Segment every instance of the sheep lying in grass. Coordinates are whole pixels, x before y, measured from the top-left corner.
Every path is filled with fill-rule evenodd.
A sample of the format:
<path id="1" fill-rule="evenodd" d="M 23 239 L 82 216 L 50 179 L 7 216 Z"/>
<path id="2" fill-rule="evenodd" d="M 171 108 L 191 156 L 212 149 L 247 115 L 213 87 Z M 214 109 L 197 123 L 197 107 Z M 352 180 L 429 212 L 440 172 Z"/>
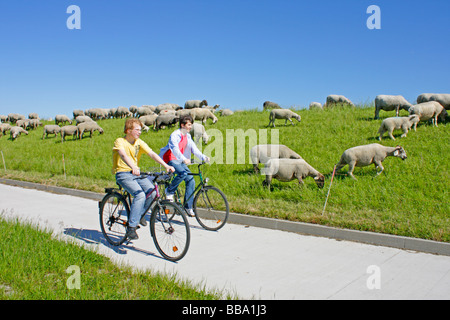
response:
<path id="1" fill-rule="evenodd" d="M 191 134 L 195 142 L 198 143 L 200 139 L 201 137 L 203 141 L 206 145 L 208 143 L 210 138 L 206 132 L 205 128 L 202 124 L 193 122 L 192 127 Z"/>
<path id="2" fill-rule="evenodd" d="M 255 173 L 259 172 L 258 164 L 261 163 L 265 164 L 272 158 L 300 159 L 302 159 L 302 157 L 288 147 L 284 145 L 276 144 L 262 144 L 260 145 L 256 145 L 250 149 L 250 156 L 254 169 Z"/>
<path id="3" fill-rule="evenodd" d="M 63 126 L 60 131 L 61 138 L 61 142 L 64 142 L 67 135 L 72 135 L 74 141 L 77 137 L 78 139 L 78 126 L 72 125 L 66 125 L 68 126 Z"/>
<path id="4" fill-rule="evenodd" d="M 433 123 L 437 128 L 438 117 L 442 123 L 448 115 L 448 114 L 444 107 L 438 102 L 433 101 L 422 103 L 412 106 L 409 110 L 410 115 L 418 115 L 421 121 L 427 121 L 431 118 Z M 414 124 L 414 130 L 417 126 L 417 123 Z"/>
<path id="5" fill-rule="evenodd" d="M 292 118 L 296 119 L 299 123 L 301 120 L 301 116 L 292 111 L 288 109 L 274 109 L 270 112 L 269 118 L 269 122 L 268 126 L 270 126 L 272 123 L 274 128 L 275 126 L 275 119 L 285 119 L 285 124 L 286 126 L 288 120 L 290 121 L 292 125 L 294 125 L 293 121 L 290 119 Z"/>
<path id="6" fill-rule="evenodd" d="M 77 125 L 78 129 L 78 135 L 79 139 L 82 139 L 83 137 L 84 132 L 88 132 L 90 133 L 90 137 L 92 137 L 92 133 L 95 131 L 97 131 L 101 134 L 103 134 L 103 129 L 94 121 L 90 122 L 87 122 L 81 123 Z"/>
<path id="7" fill-rule="evenodd" d="M 55 134 L 55 137 L 60 132 L 61 128 L 59 125 L 45 125 L 43 130 L 43 134 L 42 139 L 43 139 L 48 137 L 48 134 Z"/>
<path id="8" fill-rule="evenodd" d="M 18 126 L 14 126 L 10 128 L 10 136 L 11 140 L 15 140 L 21 133 L 28 135 L 28 131 L 27 131 L 23 128 Z"/>
<path id="9" fill-rule="evenodd" d="M 388 132 L 389 137 L 393 140 L 395 140 L 393 135 L 393 131 L 397 129 L 402 129 L 404 133 L 400 136 L 405 138 L 408 132 L 414 124 L 417 124 L 420 120 L 417 115 L 412 115 L 408 117 L 393 117 L 387 118 L 383 120 L 378 131 L 379 135 L 378 140 L 382 141 L 382 137 L 385 132 Z"/>
<path id="10" fill-rule="evenodd" d="M 297 179 L 300 185 L 303 185 L 303 179 L 307 177 L 313 177 L 316 183 L 319 188 L 323 188 L 324 184 L 324 176 L 310 165 L 303 159 L 270 159 L 266 164 L 264 169 L 264 173 L 266 177 L 263 185 L 270 187 L 271 182 L 273 178 L 285 182 Z"/>
<path id="11" fill-rule="evenodd" d="M 402 109 L 408 111 L 412 104 L 407 101 L 403 96 L 399 95 L 378 95 L 375 99 L 375 114 L 374 119 L 379 119 L 379 114 L 380 110 L 389 111 L 396 110 L 396 116 L 399 117 L 399 110 Z"/>
<path id="12" fill-rule="evenodd" d="M 377 167 L 381 169 L 381 171 L 377 172 L 377 176 L 382 173 L 384 169 L 382 163 L 386 157 L 391 156 L 398 157 L 404 160 L 407 158 L 406 152 L 401 146 L 391 147 L 383 146 L 379 144 L 376 143 L 372 144 L 353 147 L 345 150 L 336 166 L 336 172 L 346 165 L 348 164 L 349 167 L 348 172 L 349 176 L 356 180 L 353 174 L 354 167 L 360 167 L 367 166 L 373 163 L 377 169 Z"/>

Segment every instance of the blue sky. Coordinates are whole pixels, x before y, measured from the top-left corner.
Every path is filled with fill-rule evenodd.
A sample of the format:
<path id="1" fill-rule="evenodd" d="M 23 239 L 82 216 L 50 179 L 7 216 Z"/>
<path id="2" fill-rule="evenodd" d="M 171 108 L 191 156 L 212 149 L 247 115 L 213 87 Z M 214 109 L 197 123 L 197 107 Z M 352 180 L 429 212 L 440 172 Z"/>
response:
<path id="1" fill-rule="evenodd" d="M 278 102 L 283 107 L 307 107 L 312 100 L 324 103 L 328 94 L 343 94 L 356 103 L 370 102 L 379 94 L 400 94 L 413 103 L 419 94 L 427 92 L 450 93 L 450 25 L 448 21 L 450 0 L 415 1 L 381 0 L 302 1 L 298 0 L 190 0 L 138 1 L 72 0 L 12 1 L 0 0 L 0 114 L 38 112 L 43 118 L 61 114 L 71 115 L 73 109 L 103 108 L 171 102 L 182 105 L 188 99 L 207 99 L 210 105 L 220 104 L 224 108 L 236 109 L 261 108 L 265 100 Z M 65 11 L 72 4 L 81 8 L 81 30 L 69 30 L 65 23 L 71 15 Z M 365 12 L 370 5 L 378 5 L 381 11 L 381 30 L 369 30 L 365 22 L 372 15 Z"/>

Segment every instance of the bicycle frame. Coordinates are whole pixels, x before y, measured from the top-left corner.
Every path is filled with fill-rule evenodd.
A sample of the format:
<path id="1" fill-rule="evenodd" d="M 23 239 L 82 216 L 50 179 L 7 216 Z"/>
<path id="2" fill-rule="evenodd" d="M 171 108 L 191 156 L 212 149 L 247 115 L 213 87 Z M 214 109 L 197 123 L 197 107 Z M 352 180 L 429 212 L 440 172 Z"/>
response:
<path id="1" fill-rule="evenodd" d="M 180 203 L 183 204 L 182 208 L 184 209 L 184 204 L 188 202 L 191 198 L 195 196 L 195 195 L 207 182 L 206 177 L 204 180 L 203 177 L 202 172 L 200 168 L 204 163 L 197 163 L 198 165 L 198 173 L 188 173 L 188 175 L 197 176 L 199 176 L 200 180 L 200 182 L 196 187 L 190 197 L 186 199 L 184 196 L 183 201 L 182 203 L 179 194 L 179 189 L 177 188 L 176 192 Z"/>

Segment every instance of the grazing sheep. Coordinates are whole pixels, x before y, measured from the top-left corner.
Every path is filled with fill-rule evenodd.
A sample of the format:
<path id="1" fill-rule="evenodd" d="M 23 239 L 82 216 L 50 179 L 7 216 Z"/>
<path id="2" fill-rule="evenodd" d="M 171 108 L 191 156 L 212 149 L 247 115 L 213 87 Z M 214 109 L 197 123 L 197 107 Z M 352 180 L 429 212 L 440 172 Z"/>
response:
<path id="1" fill-rule="evenodd" d="M 68 126 L 63 126 L 60 131 L 61 138 L 61 142 L 64 142 L 67 135 L 72 135 L 74 140 L 78 138 L 78 126 L 72 125 L 66 125 Z"/>
<path id="2" fill-rule="evenodd" d="M 7 122 L 8 121 L 12 123 L 16 123 L 18 119 L 19 120 L 24 120 L 27 118 L 23 115 L 14 113 L 9 113 L 11 114 L 8 114 Z"/>
<path id="3" fill-rule="evenodd" d="M 26 133 L 24 134 L 28 135 L 28 130 L 27 132 L 24 128 L 16 126 L 14 126 L 10 128 L 10 136 L 11 140 L 15 140 L 21 133 Z"/>
<path id="4" fill-rule="evenodd" d="M 202 108 L 203 106 L 207 106 L 208 104 L 206 100 L 189 100 L 185 102 L 184 109 Z"/>
<path id="5" fill-rule="evenodd" d="M 353 147 L 345 150 L 336 166 L 336 172 L 346 165 L 348 164 L 349 167 L 348 172 L 349 176 L 356 180 L 353 174 L 354 167 L 360 167 L 367 166 L 371 164 L 375 164 L 375 169 L 379 168 L 382 170 L 376 173 L 378 175 L 382 173 L 384 169 L 382 163 L 386 157 L 391 156 L 398 157 L 404 160 L 407 158 L 406 152 L 401 146 L 391 147 L 383 146 L 379 144 L 376 143 L 372 144 Z"/>
<path id="6" fill-rule="evenodd" d="M 203 108 L 193 108 L 195 109 L 191 109 L 195 111 L 193 118 L 195 120 L 201 120 L 204 125 L 208 119 L 212 119 L 213 123 L 212 121 L 213 124 L 217 122 L 218 120 L 218 119 L 210 110 Z"/>
<path id="7" fill-rule="evenodd" d="M 133 117 L 136 116 L 137 111 L 138 107 L 134 105 L 133 105 L 129 107 L 129 111 L 131 112 Z"/>
<path id="8" fill-rule="evenodd" d="M 11 126 L 9 123 L 3 123 L 1 124 L 0 125 L 0 132 L 1 134 L 5 134 L 6 132 L 10 130 Z"/>
<path id="9" fill-rule="evenodd" d="M 16 125 L 23 128 L 23 129 L 27 130 L 30 125 L 30 119 L 27 119 L 23 120 L 17 120 Z"/>
<path id="10" fill-rule="evenodd" d="M 151 114 L 153 115 L 149 115 L 141 116 L 139 119 L 143 124 L 150 127 L 154 127 L 156 119 L 158 116 L 158 114 Z"/>
<path id="11" fill-rule="evenodd" d="M 75 119 L 79 116 L 85 116 L 85 114 L 83 110 L 75 109 L 77 110 L 73 110 L 73 119 Z"/>
<path id="12" fill-rule="evenodd" d="M 265 179 L 263 185 L 270 187 L 271 182 L 273 178 L 285 182 L 291 181 L 297 179 L 300 185 L 304 185 L 303 179 L 307 177 L 312 177 L 316 183 L 319 188 L 323 188 L 325 179 L 323 175 L 309 164 L 303 159 L 279 159 L 271 158 L 266 164 L 264 169 Z"/>
<path id="13" fill-rule="evenodd" d="M 311 102 L 309 106 L 309 110 L 318 109 L 323 109 L 323 107 L 321 103 L 317 102 Z"/>
<path id="14" fill-rule="evenodd" d="M 64 115 L 56 115 L 55 118 L 55 124 L 58 125 L 59 125 L 59 123 L 65 124 L 65 122 L 69 122 L 69 124 L 72 124 L 72 121 L 70 120 L 68 116 Z"/>
<path id="15" fill-rule="evenodd" d="M 31 119 L 29 122 L 29 127 L 33 129 L 35 129 L 39 126 L 42 126 L 43 125 L 39 119 Z"/>
<path id="16" fill-rule="evenodd" d="M 410 115 L 418 115 L 421 121 L 427 121 L 431 118 L 433 123 L 437 128 L 438 117 L 442 123 L 448 115 L 446 110 L 439 102 L 433 101 L 422 103 L 412 106 L 409 110 Z M 414 124 L 414 130 L 417 127 L 417 123 Z"/>
<path id="17" fill-rule="evenodd" d="M 81 123 L 88 122 L 94 122 L 94 120 L 88 116 L 79 116 L 75 118 L 75 120 L 77 124 L 77 125 Z"/>
<path id="18" fill-rule="evenodd" d="M 206 145 L 208 143 L 210 138 L 207 133 L 204 126 L 202 124 L 193 122 L 192 127 L 191 134 L 195 142 L 198 143 L 200 139 L 201 137 L 203 141 Z"/>
<path id="19" fill-rule="evenodd" d="M 132 112 L 129 111 L 129 109 L 123 106 L 119 106 L 115 111 L 115 117 L 118 118 L 122 118 L 131 117 L 133 115 Z M 93 119 L 95 119 L 94 117 Z"/>
<path id="20" fill-rule="evenodd" d="M 286 126 L 288 120 L 290 121 L 292 125 L 294 125 L 293 121 L 290 119 L 292 118 L 296 119 L 299 123 L 301 120 L 301 116 L 292 111 L 288 109 L 273 109 L 275 110 L 271 110 L 269 117 L 269 122 L 268 126 L 270 126 L 272 123 L 274 128 L 275 126 L 275 119 L 285 119 L 285 124 Z"/>
<path id="21" fill-rule="evenodd" d="M 250 156 L 254 169 L 255 173 L 259 172 L 258 164 L 261 163 L 265 164 L 269 160 L 273 158 L 298 159 L 302 159 L 302 157 L 298 154 L 285 145 L 275 144 L 262 144 L 260 145 L 256 145 L 251 148 L 250 152 Z"/>
<path id="22" fill-rule="evenodd" d="M 422 94 L 418 96 L 417 100 L 417 104 L 418 104 L 431 101 L 435 101 L 440 103 L 445 109 L 449 110 L 450 108 L 450 94 L 443 94 L 425 93 L 427 94 Z"/>
<path id="23" fill-rule="evenodd" d="M 384 133 L 388 132 L 389 136 L 392 140 L 396 140 L 393 135 L 393 131 L 397 129 L 402 129 L 403 133 L 400 137 L 406 137 L 407 133 L 411 129 L 412 125 L 418 123 L 420 120 L 417 115 L 412 115 L 408 117 L 393 117 L 387 118 L 383 120 L 378 131 L 379 135 L 378 140 L 382 141 L 381 140 Z"/>
<path id="24" fill-rule="evenodd" d="M 353 106 L 355 105 L 349 100 L 349 99 L 342 95 L 329 95 L 328 97 L 327 95 L 325 107 L 331 107 L 336 104 L 347 104 Z"/>
<path id="25" fill-rule="evenodd" d="M 48 137 L 48 134 L 55 134 L 55 137 L 60 132 L 61 128 L 59 125 L 45 125 L 43 129 L 43 134 L 42 139 L 43 139 Z"/>
<path id="26" fill-rule="evenodd" d="M 265 101 L 263 104 L 263 110 L 274 109 L 281 109 L 281 107 L 277 103 L 269 101 Z"/>
<path id="27" fill-rule="evenodd" d="M 158 130 L 161 129 L 162 126 L 170 126 L 175 124 L 179 121 L 179 117 L 175 115 L 167 114 L 169 115 L 158 115 L 155 121 L 154 128 L 154 129 Z"/>
<path id="28" fill-rule="evenodd" d="M 8 116 L 4 115 L 0 115 L 0 123 L 3 122 L 7 122 L 8 120 Z"/>
<path id="29" fill-rule="evenodd" d="M 195 117 L 195 109 L 181 109 L 176 111 L 176 115 L 180 117 L 180 118 L 184 116 L 189 115 L 193 118 Z"/>
<path id="30" fill-rule="evenodd" d="M 84 132 L 88 132 L 90 133 L 90 137 L 92 137 L 92 133 L 95 131 L 97 131 L 101 134 L 105 133 L 104 132 L 102 128 L 94 121 L 90 122 L 87 122 L 81 123 L 77 125 L 78 129 L 78 138 L 81 140 L 83 138 Z"/>
<path id="31" fill-rule="evenodd" d="M 235 113 L 231 110 L 229 109 L 225 109 L 221 111 L 221 116 L 229 116 L 234 114 Z"/>
<path id="32" fill-rule="evenodd" d="M 177 115 L 176 114 L 177 111 L 173 109 L 168 109 L 164 110 L 161 110 L 159 114 L 160 115 L 169 114 L 173 115 Z"/>
<path id="33" fill-rule="evenodd" d="M 209 110 L 213 113 L 215 113 L 215 111 L 221 106 L 217 104 L 214 106 L 205 106 L 204 108 L 208 109 Z"/>
<path id="34" fill-rule="evenodd" d="M 36 113 L 30 113 L 28 116 L 29 119 L 39 119 L 39 115 Z"/>
<path id="35" fill-rule="evenodd" d="M 138 118 L 144 116 L 148 115 L 152 115 L 156 113 L 148 106 L 140 106 L 142 107 L 138 107 L 136 113 L 135 113 Z"/>
<path id="36" fill-rule="evenodd" d="M 399 95 L 393 96 L 395 95 L 377 95 L 375 99 L 375 114 L 374 119 L 379 119 L 379 114 L 380 110 L 389 111 L 396 110 L 396 116 L 399 117 L 399 110 L 402 109 L 408 111 L 412 104 L 407 101 L 403 96 Z"/>

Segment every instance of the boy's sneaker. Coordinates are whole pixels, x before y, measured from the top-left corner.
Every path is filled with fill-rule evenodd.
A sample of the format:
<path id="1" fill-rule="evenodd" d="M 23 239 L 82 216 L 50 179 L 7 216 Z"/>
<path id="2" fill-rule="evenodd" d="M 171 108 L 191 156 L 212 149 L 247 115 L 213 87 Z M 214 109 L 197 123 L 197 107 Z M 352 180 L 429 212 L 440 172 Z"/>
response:
<path id="1" fill-rule="evenodd" d="M 187 209 L 186 210 L 189 217 L 194 217 L 195 215 L 195 213 L 193 209 L 191 208 Z"/>
<path id="2" fill-rule="evenodd" d="M 170 201 L 174 201 L 174 195 L 173 193 L 169 193 L 167 187 L 165 190 L 166 199 Z"/>
<path id="3" fill-rule="evenodd" d="M 138 239 L 138 236 L 136 232 L 136 227 L 128 227 L 127 233 L 126 234 L 127 238 L 131 240 L 135 240 Z"/>

